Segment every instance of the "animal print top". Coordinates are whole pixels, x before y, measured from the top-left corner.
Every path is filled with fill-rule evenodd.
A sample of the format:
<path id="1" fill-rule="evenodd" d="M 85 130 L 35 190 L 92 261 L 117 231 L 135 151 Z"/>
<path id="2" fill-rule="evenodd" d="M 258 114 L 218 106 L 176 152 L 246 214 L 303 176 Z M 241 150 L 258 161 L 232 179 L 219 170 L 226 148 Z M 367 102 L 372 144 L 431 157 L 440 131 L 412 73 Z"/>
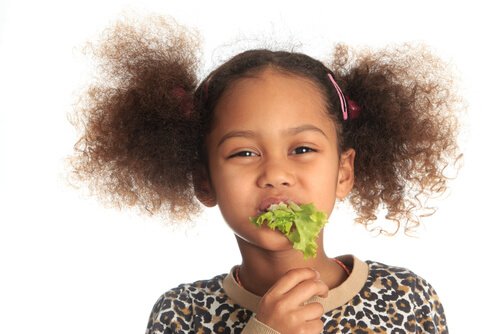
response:
<path id="1" fill-rule="evenodd" d="M 429 283 L 409 270 L 372 261 L 364 262 L 351 255 L 337 257 L 351 269 L 351 274 L 341 285 L 331 290 L 327 298 L 314 297 L 312 301 L 317 301 L 323 304 L 325 312 L 322 318 L 324 325 L 323 333 L 389 333 L 393 334 L 412 333 L 448 333 L 443 307 L 435 291 Z M 260 322 L 254 317 L 260 297 L 255 295 L 239 286 L 234 279 L 233 270 L 228 274 L 222 274 L 208 280 L 199 281 L 189 284 L 183 284 L 163 294 L 154 305 L 145 334 L 218 333 L 279 333 Z"/>

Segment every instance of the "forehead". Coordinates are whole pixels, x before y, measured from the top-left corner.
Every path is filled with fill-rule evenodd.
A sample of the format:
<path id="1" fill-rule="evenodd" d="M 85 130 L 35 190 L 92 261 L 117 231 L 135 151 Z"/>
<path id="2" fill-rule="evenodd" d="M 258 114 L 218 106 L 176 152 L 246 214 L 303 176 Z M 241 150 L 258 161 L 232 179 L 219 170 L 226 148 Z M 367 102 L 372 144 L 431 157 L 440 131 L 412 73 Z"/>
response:
<path id="1" fill-rule="evenodd" d="M 267 68 L 256 73 L 236 80 L 223 93 L 214 110 L 214 117 L 215 125 L 233 120 L 240 122 L 243 127 L 245 122 L 257 115 L 264 119 L 268 116 L 276 115 L 283 120 L 292 118 L 313 119 L 334 123 L 328 115 L 326 99 L 319 85 L 307 78 L 294 74 L 271 68 Z"/>

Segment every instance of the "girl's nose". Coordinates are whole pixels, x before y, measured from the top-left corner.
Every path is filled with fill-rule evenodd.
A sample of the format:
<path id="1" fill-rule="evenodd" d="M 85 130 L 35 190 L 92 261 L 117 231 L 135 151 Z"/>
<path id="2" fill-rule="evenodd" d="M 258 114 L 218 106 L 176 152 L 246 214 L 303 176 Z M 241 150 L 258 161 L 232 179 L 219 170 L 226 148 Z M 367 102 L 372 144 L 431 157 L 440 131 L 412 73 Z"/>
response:
<path id="1" fill-rule="evenodd" d="M 258 186 L 262 188 L 270 188 L 289 187 L 294 185 L 296 181 L 295 176 L 290 169 L 285 163 L 269 162 L 263 164 L 260 174 L 257 181 Z"/>

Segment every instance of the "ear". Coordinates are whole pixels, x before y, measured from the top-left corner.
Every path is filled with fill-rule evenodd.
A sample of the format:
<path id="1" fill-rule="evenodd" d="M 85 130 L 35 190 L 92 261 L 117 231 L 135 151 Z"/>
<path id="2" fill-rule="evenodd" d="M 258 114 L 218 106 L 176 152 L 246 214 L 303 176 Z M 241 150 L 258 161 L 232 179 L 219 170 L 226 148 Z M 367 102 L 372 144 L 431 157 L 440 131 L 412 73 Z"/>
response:
<path id="1" fill-rule="evenodd" d="M 198 164 L 195 169 L 193 176 L 193 180 L 195 195 L 200 202 L 207 207 L 214 207 L 217 203 L 215 193 L 211 184 L 208 169 L 204 164 Z"/>
<path id="2" fill-rule="evenodd" d="M 339 165 L 339 172 L 338 176 L 336 194 L 337 198 L 343 199 L 349 194 L 352 189 L 354 185 L 354 162 L 356 153 L 354 149 L 350 148 L 342 153 L 340 158 Z"/>

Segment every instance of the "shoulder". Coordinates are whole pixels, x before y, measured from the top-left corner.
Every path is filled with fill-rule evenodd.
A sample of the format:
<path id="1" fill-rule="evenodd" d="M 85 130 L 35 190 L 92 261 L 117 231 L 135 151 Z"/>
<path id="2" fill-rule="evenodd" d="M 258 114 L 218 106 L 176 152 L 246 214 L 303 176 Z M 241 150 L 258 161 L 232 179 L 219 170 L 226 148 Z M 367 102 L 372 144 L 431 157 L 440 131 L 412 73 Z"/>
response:
<path id="1" fill-rule="evenodd" d="M 224 277 L 228 274 L 221 274 L 210 279 L 204 280 L 199 280 L 192 283 L 185 283 L 163 293 L 155 304 L 156 307 L 165 308 L 173 307 L 171 305 L 191 304 L 197 300 L 204 298 L 213 297 L 211 298 L 219 297 L 224 293 L 222 289 L 222 284 Z"/>
<path id="2" fill-rule="evenodd" d="M 382 308 L 388 310 L 392 309 L 396 312 L 402 314 L 410 314 L 417 324 L 427 332 L 430 332 L 447 333 L 444 310 L 439 298 L 435 290 L 429 282 L 409 269 L 401 267 L 387 265 L 379 262 L 371 261 L 366 261 L 369 267 L 369 272 L 367 281 L 363 290 L 365 295 L 377 300 L 377 305 Z"/>
<path id="3" fill-rule="evenodd" d="M 369 267 L 369 271 L 367 284 L 371 284 L 374 288 L 382 290 L 398 290 L 405 293 L 405 294 L 412 293 L 416 294 L 428 300 L 437 299 L 437 294 L 429 282 L 409 269 L 402 267 L 387 265 L 379 262 L 371 261 L 366 261 Z"/>
<path id="4" fill-rule="evenodd" d="M 160 333 L 188 333 L 191 329 L 194 315 L 200 308 L 204 308 L 214 303 L 218 303 L 227 298 L 222 288 L 222 284 L 224 277 L 228 274 L 222 274 L 207 280 L 199 280 L 192 283 L 181 284 L 175 288 L 168 290 L 159 297 L 154 305 L 149 319 L 146 334 Z"/>

